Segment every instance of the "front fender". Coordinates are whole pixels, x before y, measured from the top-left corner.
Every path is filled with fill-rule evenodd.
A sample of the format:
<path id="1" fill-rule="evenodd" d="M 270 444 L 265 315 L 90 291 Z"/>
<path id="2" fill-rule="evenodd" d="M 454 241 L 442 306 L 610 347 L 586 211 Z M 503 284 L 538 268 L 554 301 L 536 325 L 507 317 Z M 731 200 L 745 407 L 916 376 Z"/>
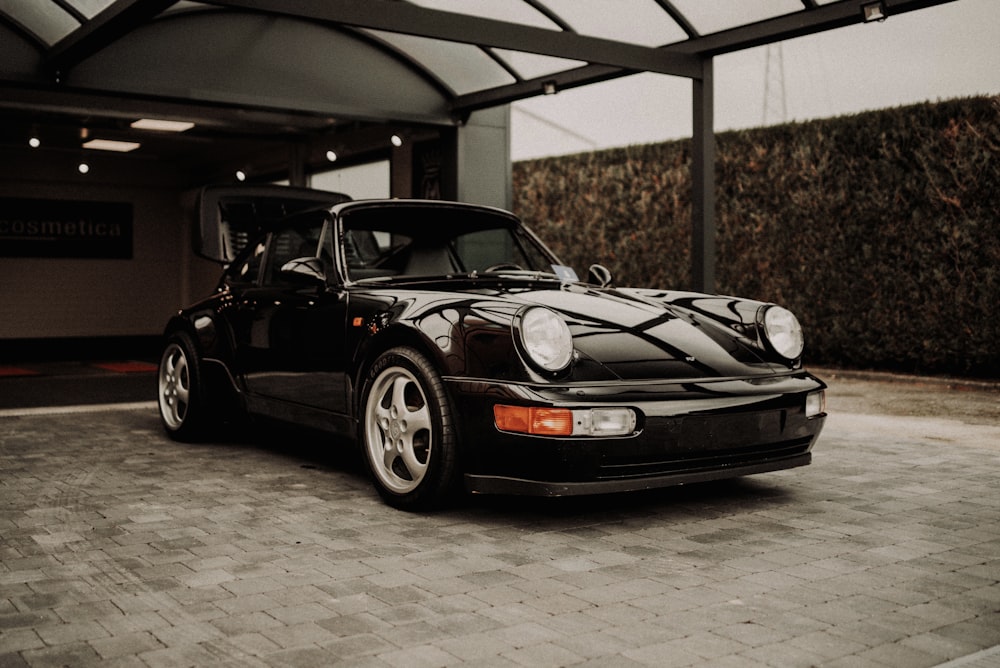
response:
<path id="1" fill-rule="evenodd" d="M 348 336 L 349 349 L 353 350 L 354 392 L 358 395 L 367 369 L 381 353 L 395 346 L 406 345 L 416 348 L 429 357 L 441 375 L 447 377 L 493 378 L 515 381 L 539 380 L 522 362 L 513 344 L 510 325 L 517 306 L 475 298 L 458 300 L 439 299 L 405 298 L 368 311 L 356 303 L 349 326 L 357 333 Z"/>

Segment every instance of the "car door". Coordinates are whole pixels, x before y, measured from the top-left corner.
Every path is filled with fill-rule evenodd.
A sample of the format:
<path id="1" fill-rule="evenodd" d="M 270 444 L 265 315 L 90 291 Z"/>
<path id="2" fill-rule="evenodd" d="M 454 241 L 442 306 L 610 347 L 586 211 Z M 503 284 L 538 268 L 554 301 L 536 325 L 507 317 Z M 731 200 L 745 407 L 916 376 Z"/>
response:
<path id="1" fill-rule="evenodd" d="M 260 283 L 256 289 L 245 291 L 240 305 L 242 326 L 240 363 L 253 410 L 281 418 L 309 422 L 347 415 L 345 340 L 345 323 L 347 308 L 347 294 L 333 277 L 323 284 L 317 280 L 304 280 L 282 272 L 281 268 L 291 260 L 306 257 L 325 259 L 322 266 L 334 276 L 331 247 L 327 240 L 325 251 L 319 247 L 325 216 L 311 215 L 295 219 L 273 231 L 269 236 Z"/>

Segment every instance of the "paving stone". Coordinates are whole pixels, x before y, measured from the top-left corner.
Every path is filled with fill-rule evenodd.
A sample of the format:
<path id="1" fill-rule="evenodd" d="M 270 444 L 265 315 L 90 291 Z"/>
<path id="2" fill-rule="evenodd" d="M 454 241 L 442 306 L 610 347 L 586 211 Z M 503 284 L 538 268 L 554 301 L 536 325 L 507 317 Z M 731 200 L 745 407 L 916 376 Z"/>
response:
<path id="1" fill-rule="evenodd" d="M 277 626 L 258 631 L 260 634 L 283 648 L 304 647 L 312 645 L 317 645 L 333 640 L 337 637 L 326 629 L 312 622 Z"/>
<path id="2" fill-rule="evenodd" d="M 89 643 L 104 660 L 133 656 L 148 651 L 163 647 L 162 643 L 152 634 L 148 632 L 138 632 L 116 635 L 109 638 L 94 639 Z"/>
<path id="3" fill-rule="evenodd" d="M 820 653 L 807 649 L 790 645 L 786 641 L 772 644 L 754 647 L 738 654 L 750 662 L 756 662 L 771 666 L 785 668 L 814 668 L 823 664 L 824 658 Z M 860 662 L 854 666 L 866 666 L 866 668 L 884 668 L 876 662 L 870 663 Z"/>
<path id="4" fill-rule="evenodd" d="M 437 644 L 450 655 L 475 665 L 494 665 L 494 660 L 504 652 L 510 650 L 510 644 L 487 633 L 466 633 L 456 637 L 443 639 Z"/>
<path id="5" fill-rule="evenodd" d="M 43 648 L 45 644 L 34 629 L 27 628 L 25 629 L 8 629 L 0 632 L 0 656 L 12 657 L 18 653 L 26 650 Z M 0 665 L 5 665 L 1 660 Z"/>
<path id="6" fill-rule="evenodd" d="M 550 643 L 544 643 L 527 648 L 504 652 L 503 657 L 507 658 L 521 666 L 532 667 L 565 666 L 575 665 L 582 661 L 582 657 L 564 647 Z"/>
<path id="7" fill-rule="evenodd" d="M 915 668 L 922 668 L 940 665 L 941 661 L 933 654 L 921 651 L 898 642 L 897 643 L 885 644 L 853 655 L 858 662 L 874 661 L 887 666 L 905 666 Z"/>
<path id="8" fill-rule="evenodd" d="M 255 613 L 232 615 L 213 620 L 211 624 L 224 634 L 228 636 L 232 636 L 250 632 L 262 633 L 266 630 L 282 626 L 281 622 L 263 612 L 253 612 Z"/>
<path id="9" fill-rule="evenodd" d="M 108 637 L 109 633 L 105 628 L 93 621 L 81 621 L 72 623 L 45 624 L 34 628 L 46 645 L 60 645 L 75 642 L 93 640 Z"/>
<path id="10" fill-rule="evenodd" d="M 60 644 L 37 649 L 31 649 L 21 652 L 19 658 L 23 660 L 25 664 L 33 667 L 64 666 L 94 666 L 99 665 L 100 657 L 91 646 L 83 642 Z"/>
<path id="11" fill-rule="evenodd" d="M 427 620 L 432 624 L 451 635 L 465 635 L 489 630 L 496 627 L 496 622 L 485 615 L 474 613 L 454 613 L 456 614 L 445 615 Z"/>
<path id="12" fill-rule="evenodd" d="M 394 651 L 400 648 L 377 635 L 371 634 L 359 634 L 331 641 L 323 645 L 329 652 L 328 656 L 334 656 L 344 660 L 351 660 L 368 655 L 372 656 L 390 651 Z"/>
<path id="13" fill-rule="evenodd" d="M 187 666 L 219 665 L 219 656 L 209 649 L 198 644 L 186 644 L 177 646 L 147 651 L 138 655 L 144 664 L 152 668 L 179 668 Z"/>
<path id="14" fill-rule="evenodd" d="M 438 647 L 424 644 L 412 646 L 402 649 L 379 654 L 378 658 L 391 666 L 402 668 L 434 668 L 455 663 L 455 657 Z"/>
<path id="15" fill-rule="evenodd" d="M 664 668 L 671 668 L 695 665 L 700 663 L 704 660 L 697 655 L 688 652 L 677 646 L 673 641 L 651 644 L 640 647 L 623 651 L 622 656 L 648 666 L 660 666 Z"/>

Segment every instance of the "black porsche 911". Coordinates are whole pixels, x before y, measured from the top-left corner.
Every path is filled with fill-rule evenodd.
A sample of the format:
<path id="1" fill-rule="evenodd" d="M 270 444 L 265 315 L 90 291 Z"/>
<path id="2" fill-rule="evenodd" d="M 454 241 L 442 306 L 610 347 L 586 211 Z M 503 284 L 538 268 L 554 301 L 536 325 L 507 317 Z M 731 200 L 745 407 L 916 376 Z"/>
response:
<path id="1" fill-rule="evenodd" d="M 595 264 L 585 281 L 563 264 L 512 214 L 495 208 L 448 202 L 404 200 L 350 201 L 336 194 L 271 187 L 244 191 L 206 191 L 202 199 L 200 253 L 228 264 L 213 296 L 179 312 L 169 321 L 158 377 L 160 415 L 168 435 L 180 440 L 204 439 L 220 422 L 256 414 L 318 428 L 358 440 L 380 496 L 395 508 L 424 509 L 439 506 L 457 492 L 554 496 L 630 491 L 806 466 L 825 419 L 824 383 L 802 369 L 803 334 L 795 316 L 781 306 L 731 297 L 665 290 L 612 287 L 610 272 Z"/>

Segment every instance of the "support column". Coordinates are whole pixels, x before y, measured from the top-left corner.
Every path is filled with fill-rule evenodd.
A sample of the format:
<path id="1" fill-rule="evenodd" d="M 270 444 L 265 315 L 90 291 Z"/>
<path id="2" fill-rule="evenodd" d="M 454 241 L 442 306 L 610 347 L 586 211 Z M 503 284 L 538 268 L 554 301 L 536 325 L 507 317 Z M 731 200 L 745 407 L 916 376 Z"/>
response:
<path id="1" fill-rule="evenodd" d="M 510 153 L 510 105 L 478 111 L 472 114 L 466 124 L 458 128 L 456 152 L 456 195 L 458 200 L 497 207 L 510 210 L 513 202 L 512 187 L 512 167 Z"/>
<path id="2" fill-rule="evenodd" d="M 506 105 L 472 113 L 463 125 L 442 128 L 432 133 L 426 132 L 405 139 L 402 145 L 391 150 L 390 187 L 392 197 L 407 198 L 411 197 L 453 200 L 510 209 L 512 205 L 512 167 L 510 155 L 510 107 Z"/>
<path id="3" fill-rule="evenodd" d="M 292 142 L 289 147 L 289 165 L 288 174 L 290 186 L 300 187 L 304 187 L 308 186 L 308 179 L 306 171 L 306 161 L 307 151 L 305 145 L 300 142 Z"/>
<path id="4" fill-rule="evenodd" d="M 715 239 L 716 226 L 715 217 L 715 152 L 713 60 L 709 57 L 702 60 L 703 72 L 701 79 L 693 79 L 693 139 L 691 175 L 692 179 L 692 210 L 691 281 L 693 290 L 709 293 L 715 293 L 715 262 L 716 258 Z"/>
<path id="5" fill-rule="evenodd" d="M 390 196 L 394 198 L 410 198 L 415 197 L 413 181 L 413 143 L 408 141 L 392 149 L 390 161 Z"/>

